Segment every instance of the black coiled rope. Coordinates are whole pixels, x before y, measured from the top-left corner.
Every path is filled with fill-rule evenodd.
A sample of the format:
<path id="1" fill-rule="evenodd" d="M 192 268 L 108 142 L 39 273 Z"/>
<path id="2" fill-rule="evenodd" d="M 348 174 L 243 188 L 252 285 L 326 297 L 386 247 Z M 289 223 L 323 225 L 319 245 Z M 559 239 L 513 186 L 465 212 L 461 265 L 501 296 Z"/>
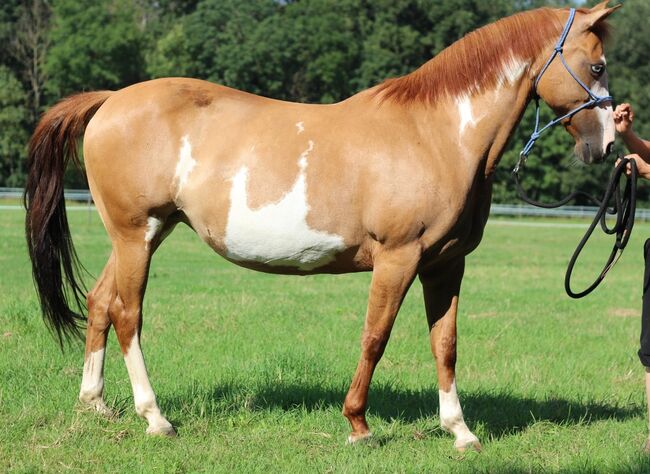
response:
<path id="1" fill-rule="evenodd" d="M 513 174 L 518 195 L 523 201 L 534 206 L 545 208 L 556 208 L 564 205 L 577 197 L 582 196 L 593 202 L 599 207 L 594 219 L 576 248 L 569 262 L 565 277 L 565 291 L 571 298 L 582 298 L 596 289 L 620 257 L 630 238 L 634 224 L 634 220 L 636 208 L 636 183 L 638 172 L 635 160 L 621 158 L 618 164 L 614 169 L 602 200 L 598 200 L 592 196 L 581 191 L 574 192 L 561 200 L 550 203 L 544 203 L 530 199 L 520 184 L 519 173 L 522 168 L 517 167 Z M 605 234 L 615 235 L 615 241 L 606 263 L 601 272 L 591 285 L 581 292 L 574 292 L 571 287 L 571 277 L 577 260 L 599 222 Z M 610 228 L 607 223 L 607 215 L 616 216 L 614 225 Z M 621 194 L 621 177 L 625 177 L 625 188 Z M 629 163 L 631 174 L 626 176 L 625 170 Z M 608 207 L 613 198 L 612 208 Z"/>

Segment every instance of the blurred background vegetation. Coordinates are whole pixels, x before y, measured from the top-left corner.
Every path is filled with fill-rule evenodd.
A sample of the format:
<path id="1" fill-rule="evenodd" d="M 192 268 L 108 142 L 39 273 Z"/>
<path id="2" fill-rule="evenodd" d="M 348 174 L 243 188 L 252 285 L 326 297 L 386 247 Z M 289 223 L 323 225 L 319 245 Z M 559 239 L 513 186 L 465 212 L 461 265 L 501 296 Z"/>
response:
<path id="1" fill-rule="evenodd" d="M 201 78 L 270 97 L 294 101 L 332 103 L 389 78 L 410 72 L 471 30 L 520 10 L 546 6 L 584 5 L 585 1 L 513 0 L 221 0 L 1 0 L 0 5 L 0 186 L 20 186 L 24 183 L 26 143 L 41 113 L 56 101 L 75 92 L 100 89 L 118 89 L 146 79 L 168 76 L 188 76 Z M 615 35 L 608 48 L 611 91 L 617 101 L 631 101 L 637 113 L 635 130 L 650 140 L 650 90 L 646 84 L 650 71 L 650 2 L 646 0 L 625 0 L 623 9 L 611 17 Z M 540 140 L 528 164 L 525 183 L 534 198 L 555 199 L 577 188 L 600 195 L 611 166 L 586 167 L 576 163 L 572 156 L 573 141 L 565 131 L 557 130 Z M 504 157 L 497 174 L 494 198 L 496 202 L 518 202 L 509 173 L 532 125 L 532 110 L 528 110 Z M 83 177 L 72 173 L 67 179 L 70 187 L 84 187 Z M 649 203 L 650 190 L 641 187 L 641 198 Z M 551 118 L 551 112 L 545 109 L 543 118 Z"/>

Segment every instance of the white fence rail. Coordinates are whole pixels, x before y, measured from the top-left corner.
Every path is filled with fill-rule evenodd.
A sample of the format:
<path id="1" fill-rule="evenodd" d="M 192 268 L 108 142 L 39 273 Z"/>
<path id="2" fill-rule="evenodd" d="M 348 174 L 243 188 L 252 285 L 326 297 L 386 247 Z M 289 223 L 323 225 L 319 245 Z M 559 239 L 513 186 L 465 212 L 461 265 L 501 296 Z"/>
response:
<path id="1" fill-rule="evenodd" d="M 524 204 L 492 204 L 491 209 L 491 215 L 496 216 L 525 217 L 544 217 L 567 218 L 593 218 L 598 208 L 591 206 L 565 206 L 560 208 L 552 209 L 539 208 Z M 66 200 L 80 203 L 86 203 L 89 207 L 92 203 L 92 198 L 88 190 L 65 190 L 64 195 Z M 0 188 L 0 199 L 22 199 L 23 193 L 23 189 L 19 188 Z M 636 220 L 650 221 L 650 209 L 636 209 Z M 0 209 L 5 209 L 14 208 L 19 209 L 21 206 L 16 205 L 12 206 L 0 205 Z"/>
<path id="2" fill-rule="evenodd" d="M 69 190 L 65 189 L 64 192 L 65 199 L 69 201 L 84 202 L 89 204 L 92 202 L 92 198 L 88 190 L 74 190 L 76 189 Z M 21 188 L 0 188 L 0 199 L 22 199 L 24 190 Z"/>
<path id="3" fill-rule="evenodd" d="M 517 204 L 513 205 L 507 204 L 492 204 L 490 215 L 518 217 L 544 217 L 567 218 L 593 218 L 597 211 L 598 207 L 588 206 L 564 206 L 560 208 L 550 209 L 540 208 L 524 204 Z M 650 209 L 640 209 L 636 208 L 635 220 L 650 221 Z"/>

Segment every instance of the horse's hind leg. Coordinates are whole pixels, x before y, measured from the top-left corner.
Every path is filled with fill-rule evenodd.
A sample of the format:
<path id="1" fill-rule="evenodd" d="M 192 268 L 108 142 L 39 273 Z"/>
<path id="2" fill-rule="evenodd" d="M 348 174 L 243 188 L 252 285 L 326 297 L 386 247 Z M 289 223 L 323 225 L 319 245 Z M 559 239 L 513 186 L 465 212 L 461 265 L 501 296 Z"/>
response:
<path id="1" fill-rule="evenodd" d="M 459 262 L 449 270 L 445 271 L 443 275 L 419 275 L 422 282 L 428 323 L 430 330 L 430 341 L 433 354 L 436 360 L 439 388 L 439 406 L 441 427 L 455 436 L 455 447 L 460 450 L 472 448 L 480 451 L 481 447 L 478 439 L 469 429 L 465 423 L 461 406 L 457 395 L 455 375 L 456 353 L 456 321 L 460 286 L 464 271 L 464 260 Z"/>
<path id="2" fill-rule="evenodd" d="M 374 268 L 369 296 L 367 313 L 361 341 L 362 349 L 358 365 L 344 403 L 343 413 L 350 423 L 353 431 L 348 438 L 348 442 L 354 442 L 365 439 L 371 436 L 365 417 L 369 385 L 376 366 L 384 352 L 396 316 L 402 301 L 416 273 L 417 264 L 421 255 L 420 246 L 416 245 L 389 250 L 381 250 L 374 258 Z"/>
<path id="3" fill-rule="evenodd" d="M 117 335 L 132 386 L 136 411 L 138 415 L 146 419 L 148 423 L 147 434 L 175 435 L 175 431 L 170 423 L 162 416 L 149 380 L 140 343 L 140 337 L 142 325 L 142 306 L 151 256 L 158 242 L 154 244 L 158 236 L 152 234 L 160 231 L 160 226 L 146 225 L 119 231 L 119 238 L 113 238 L 115 262 L 116 296 L 111 303 L 109 314 Z"/>
<path id="4" fill-rule="evenodd" d="M 87 325 L 85 357 L 83 374 L 79 397 L 81 402 L 98 411 L 107 415 L 111 413 L 103 399 L 103 390 L 104 386 L 103 373 L 106 343 L 110 325 L 108 310 L 111 303 L 115 296 L 115 273 L 114 257 L 112 253 L 103 271 L 87 298 L 88 308 L 88 321 Z"/>

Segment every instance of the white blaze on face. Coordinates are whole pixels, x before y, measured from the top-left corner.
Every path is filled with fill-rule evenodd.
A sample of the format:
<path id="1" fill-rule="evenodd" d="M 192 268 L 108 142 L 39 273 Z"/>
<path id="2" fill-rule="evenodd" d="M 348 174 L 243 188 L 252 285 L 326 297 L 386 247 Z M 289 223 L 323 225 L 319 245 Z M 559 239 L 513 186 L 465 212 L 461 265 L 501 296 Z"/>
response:
<path id="1" fill-rule="evenodd" d="M 182 142 L 179 154 L 179 159 L 176 166 L 175 173 L 175 178 L 177 185 L 176 198 L 180 195 L 182 189 L 187 183 L 189 175 L 196 166 L 196 162 L 192 156 L 192 147 L 188 136 L 186 135 L 182 137 Z"/>
<path id="2" fill-rule="evenodd" d="M 295 125 L 298 131 L 296 132 L 299 134 L 300 134 L 305 131 L 304 126 L 304 122 L 300 121 L 301 122 L 297 122 Z"/>
<path id="3" fill-rule="evenodd" d="M 449 393 L 439 389 L 439 401 L 440 421 L 442 428 L 452 433 L 456 439 L 455 445 L 458 447 L 464 447 L 473 443 L 478 442 L 478 438 L 469 430 L 464 421 L 462 410 L 457 394 L 455 380 L 452 383 Z"/>
<path id="4" fill-rule="evenodd" d="M 302 270 L 311 270 L 332 261 L 335 255 L 346 247 L 341 236 L 309 228 L 306 219 L 310 209 L 307 199 L 307 189 L 306 174 L 309 154 L 314 150 L 314 143 L 310 139 L 308 147 L 298 158 L 299 173 L 293 186 L 279 201 L 254 209 L 248 208 L 247 187 L 249 171 L 247 167 L 242 167 L 232 180 L 232 186 L 230 194 L 231 203 L 224 241 L 228 258 L 237 261 L 258 262 L 270 265 L 295 267 Z"/>
<path id="5" fill-rule="evenodd" d="M 599 122 L 603 131 L 602 143 L 604 155 L 606 153 L 608 144 L 614 142 L 615 138 L 615 124 L 613 116 L 613 111 L 612 102 L 598 106 L 594 109 L 598 115 Z M 599 97 L 610 96 L 607 86 L 607 78 L 605 73 L 599 82 L 597 82 L 591 89 L 594 94 Z"/>

